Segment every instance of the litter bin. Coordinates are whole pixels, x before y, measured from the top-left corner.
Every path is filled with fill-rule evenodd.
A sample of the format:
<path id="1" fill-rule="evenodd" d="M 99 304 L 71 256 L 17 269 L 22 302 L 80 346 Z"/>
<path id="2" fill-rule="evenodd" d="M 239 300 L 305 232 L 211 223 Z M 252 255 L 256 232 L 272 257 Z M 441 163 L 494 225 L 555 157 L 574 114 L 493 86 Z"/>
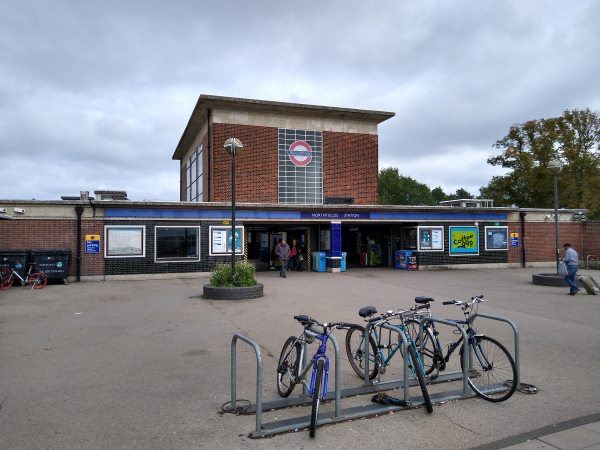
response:
<path id="1" fill-rule="evenodd" d="M 345 272 L 346 270 L 346 262 L 347 252 L 342 252 L 342 260 L 341 258 L 340 268 L 341 272 Z"/>
<path id="2" fill-rule="evenodd" d="M 23 278 L 25 277 L 28 271 L 28 252 L 24 251 L 16 251 L 4 250 L 0 252 L 0 268 L 12 268 Z"/>
<path id="3" fill-rule="evenodd" d="M 35 271 L 46 273 L 48 279 L 59 279 L 66 280 L 69 274 L 70 263 L 71 259 L 71 254 L 69 250 L 33 250 L 31 253 L 32 257 L 32 261 L 35 265 Z"/>
<path id="4" fill-rule="evenodd" d="M 324 252 L 312 252 L 312 271 L 321 272 L 326 272 L 326 253 Z"/>

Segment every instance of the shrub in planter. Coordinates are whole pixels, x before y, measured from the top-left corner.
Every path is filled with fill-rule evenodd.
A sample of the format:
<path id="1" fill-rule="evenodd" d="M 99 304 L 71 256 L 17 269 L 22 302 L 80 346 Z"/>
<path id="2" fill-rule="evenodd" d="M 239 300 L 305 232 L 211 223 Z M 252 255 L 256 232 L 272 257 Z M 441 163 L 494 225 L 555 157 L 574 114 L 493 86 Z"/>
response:
<path id="1" fill-rule="evenodd" d="M 232 287 L 253 286 L 257 284 L 257 283 L 254 277 L 255 272 L 255 268 L 254 264 L 243 261 L 237 261 L 235 265 L 235 272 L 232 277 L 231 265 L 228 263 L 221 263 L 216 266 L 210 278 L 210 285 L 217 287 Z"/>

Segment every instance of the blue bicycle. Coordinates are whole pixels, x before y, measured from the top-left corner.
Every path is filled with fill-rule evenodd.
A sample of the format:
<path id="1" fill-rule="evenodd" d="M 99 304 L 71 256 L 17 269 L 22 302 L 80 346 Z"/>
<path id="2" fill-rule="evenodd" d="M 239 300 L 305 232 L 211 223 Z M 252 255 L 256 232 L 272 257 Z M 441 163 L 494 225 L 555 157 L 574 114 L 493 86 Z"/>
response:
<path id="1" fill-rule="evenodd" d="M 343 328 L 345 323 L 321 323 L 306 315 L 298 315 L 293 317 L 305 328 L 298 337 L 290 336 L 286 341 L 282 349 L 277 368 L 277 386 L 280 397 L 288 397 L 298 383 L 306 384 L 304 378 L 312 367 L 310 383 L 308 387 L 309 394 L 312 398 L 311 420 L 309 433 L 311 438 L 315 437 L 320 401 L 326 397 L 329 372 L 329 359 L 326 353 L 326 347 L 331 331 L 335 328 Z M 320 341 L 317 351 L 305 367 L 301 368 L 305 342 L 309 344 L 313 343 L 316 339 Z M 315 326 L 319 327 L 323 330 L 316 330 Z"/>
<path id="2" fill-rule="evenodd" d="M 407 310 L 387 311 L 377 316 L 377 309 L 372 306 L 367 306 L 360 309 L 359 314 L 365 321 L 373 325 L 367 337 L 365 328 L 357 324 L 347 324 L 346 345 L 346 351 L 351 366 L 357 375 L 362 378 L 365 373 L 365 360 L 366 346 L 370 345 L 369 356 L 369 362 L 370 368 L 369 379 L 373 379 L 379 375 L 383 374 L 398 351 L 405 357 L 402 341 L 399 335 L 403 335 L 408 344 L 407 350 L 409 358 L 408 362 L 412 375 L 417 381 L 420 387 L 427 412 L 431 413 L 433 409 L 429 394 L 427 389 L 425 377 L 425 368 L 420 349 L 411 335 L 407 326 L 407 322 L 418 314 L 419 310 L 428 308 L 429 304 L 424 304 L 422 299 L 417 298 L 417 305 Z M 395 319 L 400 323 L 391 323 Z"/>

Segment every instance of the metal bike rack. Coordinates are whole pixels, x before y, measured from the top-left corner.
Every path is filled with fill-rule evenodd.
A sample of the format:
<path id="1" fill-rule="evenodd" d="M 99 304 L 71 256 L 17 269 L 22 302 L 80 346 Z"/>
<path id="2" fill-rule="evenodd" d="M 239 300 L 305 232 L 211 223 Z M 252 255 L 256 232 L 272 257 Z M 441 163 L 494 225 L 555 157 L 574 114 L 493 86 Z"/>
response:
<path id="1" fill-rule="evenodd" d="M 520 335 L 518 329 L 516 325 L 512 320 L 499 316 L 489 314 L 485 313 L 480 313 L 478 312 L 471 316 L 473 320 L 478 317 L 480 317 L 507 323 L 512 328 L 514 337 L 514 357 L 516 369 L 516 383 L 518 387 L 520 384 L 520 343 L 519 345 Z"/>
<path id="2" fill-rule="evenodd" d="M 596 255 L 587 255 L 586 260 L 586 269 L 589 269 L 590 267 L 590 261 L 596 261 L 596 262 L 600 261 L 599 257 Z M 598 267 L 599 269 L 600 267 L 600 266 Z"/>
<path id="3" fill-rule="evenodd" d="M 399 333 L 398 343 L 404 349 L 404 379 L 374 384 L 369 379 L 369 357 L 370 345 L 366 345 L 365 360 L 364 385 L 341 390 L 341 365 L 339 345 L 334 335 L 329 336 L 334 349 L 334 392 L 328 392 L 327 399 L 334 399 L 334 410 L 319 413 L 319 425 L 325 425 L 419 407 L 425 402 L 420 396 L 410 397 L 409 388 L 419 384 L 409 376 L 409 362 L 410 356 L 406 350 L 408 343 L 403 333 Z M 310 423 L 310 415 L 272 421 L 263 423 L 263 412 L 310 404 L 312 400 L 307 394 L 306 384 L 303 382 L 303 392 L 300 396 L 263 402 L 263 359 L 260 347 L 256 342 L 241 334 L 235 333 L 231 342 L 231 407 L 236 408 L 236 379 L 237 373 L 236 348 L 237 340 L 242 340 L 254 349 L 257 363 L 256 402 L 247 409 L 247 413 L 256 413 L 255 430 L 250 433 L 250 437 L 257 438 L 294 431 L 308 427 Z M 461 389 L 448 390 L 440 393 L 430 394 L 432 403 L 441 403 L 446 401 L 463 399 L 475 396 L 468 383 L 468 376 L 470 364 L 470 352 L 462 352 L 462 371 L 442 374 L 434 380 L 428 380 L 429 384 L 460 380 L 464 381 Z M 341 409 L 341 398 L 397 389 L 403 388 L 404 400 L 409 404 L 406 406 L 372 403 Z M 515 360 L 518 378 L 520 376 L 519 353 L 519 334 L 516 325 L 509 319 L 482 313 L 472 316 L 507 322 L 513 329 L 515 337 Z M 468 342 L 467 334 L 461 326 L 453 321 L 429 316 L 425 320 L 450 326 L 459 329 L 464 342 Z M 306 342 L 303 354 L 303 367 L 309 362 Z M 366 326 L 365 334 L 369 333 L 375 324 L 371 323 Z M 398 332 L 396 328 L 383 323 L 382 327 Z M 308 328 L 307 333 L 313 336 L 320 334 Z M 423 324 L 421 323 L 419 333 L 423 333 Z"/>
<path id="4" fill-rule="evenodd" d="M 237 343 L 238 339 L 248 344 L 254 349 L 256 357 L 257 369 L 256 394 L 256 425 L 255 432 L 258 433 L 261 431 L 262 421 L 262 414 L 263 410 L 262 405 L 263 381 L 263 364 L 262 353 L 260 347 L 256 342 L 245 336 L 239 333 L 235 333 L 231 342 L 231 407 L 236 409 L 236 404 L 237 388 L 236 384 L 237 374 Z"/>

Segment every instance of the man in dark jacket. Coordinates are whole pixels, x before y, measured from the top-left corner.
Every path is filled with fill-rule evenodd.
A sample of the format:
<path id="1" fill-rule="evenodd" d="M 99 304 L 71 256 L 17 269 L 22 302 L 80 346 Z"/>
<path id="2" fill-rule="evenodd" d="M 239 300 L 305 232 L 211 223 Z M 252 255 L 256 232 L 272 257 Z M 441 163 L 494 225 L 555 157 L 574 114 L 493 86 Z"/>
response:
<path id="1" fill-rule="evenodd" d="M 290 248 L 286 241 L 282 239 L 276 247 L 275 252 L 276 256 L 280 259 L 281 263 L 280 273 L 280 277 L 286 278 L 286 271 L 288 263 L 290 252 Z"/>

